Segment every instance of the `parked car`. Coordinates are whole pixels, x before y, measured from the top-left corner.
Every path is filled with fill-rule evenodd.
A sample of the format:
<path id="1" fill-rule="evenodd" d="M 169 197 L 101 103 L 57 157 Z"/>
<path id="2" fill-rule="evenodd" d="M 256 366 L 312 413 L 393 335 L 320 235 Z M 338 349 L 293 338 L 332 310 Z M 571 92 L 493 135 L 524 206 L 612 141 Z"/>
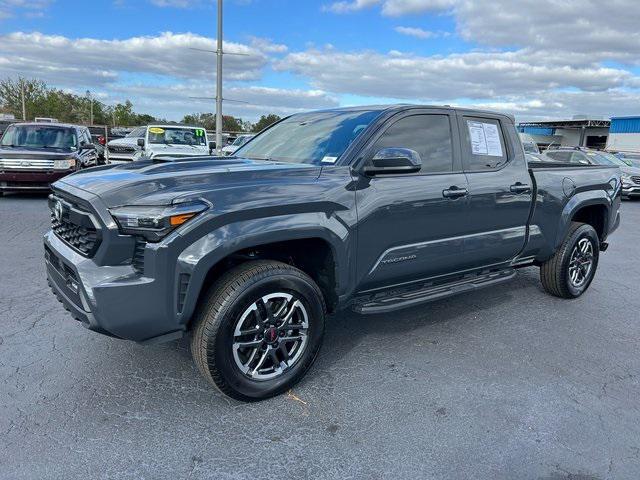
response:
<path id="1" fill-rule="evenodd" d="M 127 163 L 132 161 L 138 156 L 141 149 L 138 145 L 138 139 L 145 139 L 147 126 L 135 128 L 123 137 L 110 140 L 107 145 L 106 152 L 106 163 L 110 164 Z"/>
<path id="2" fill-rule="evenodd" d="M 226 146 L 222 148 L 222 154 L 225 156 L 231 156 L 242 146 L 252 139 L 256 135 L 250 134 L 242 135 L 237 137 L 231 144 Z"/>
<path id="3" fill-rule="evenodd" d="M 558 149 L 546 152 L 545 156 L 554 160 L 566 163 L 578 163 L 586 165 L 600 165 L 615 166 L 619 167 L 622 173 L 621 177 L 622 183 L 622 194 L 623 198 L 635 198 L 640 197 L 640 168 L 636 166 L 629 160 L 605 151 L 601 151 L 580 147 L 563 147 Z"/>
<path id="4" fill-rule="evenodd" d="M 56 296 L 73 315 L 91 330 L 147 344 L 176 339 L 190 331 L 192 355 L 204 377 L 226 394 L 241 400 L 263 399 L 286 391 L 307 372 L 317 355 L 323 339 L 326 313 L 349 308 L 362 314 L 385 313 L 485 287 L 497 288 L 521 267 L 539 265 L 544 289 L 558 298 L 578 298 L 589 288 L 608 237 L 620 225 L 620 171 L 617 167 L 580 165 L 564 167 L 536 162 L 528 165 L 511 115 L 474 110 L 400 105 L 387 107 L 360 107 L 296 114 L 269 127 L 236 152 L 235 158 L 204 158 L 144 160 L 127 165 L 100 167 L 59 180 L 49 201 L 54 223 L 44 239 L 48 280 Z M 63 232 L 83 227 L 83 234 L 68 239 Z"/>
<path id="5" fill-rule="evenodd" d="M 520 136 L 525 153 L 540 154 L 540 151 L 537 144 L 532 136 L 528 134 L 524 133 L 520 133 L 519 136 Z"/>
<path id="6" fill-rule="evenodd" d="M 152 159 L 167 158 L 185 158 L 211 155 L 214 144 L 209 142 L 206 130 L 198 127 L 183 125 L 152 125 L 147 128 L 145 138 L 137 141 L 139 147 L 141 148 L 140 157 Z"/>
<path id="7" fill-rule="evenodd" d="M 108 164 L 125 163 L 146 158 L 157 158 L 162 157 L 181 158 L 210 155 L 213 144 L 209 143 L 206 131 L 198 127 L 179 125 L 152 125 L 135 129 L 123 139 L 109 142 L 108 155 Z"/>
<path id="8" fill-rule="evenodd" d="M 88 129 L 80 126 L 48 122 L 46 123 L 16 123 L 9 126 L 5 131 L 0 142 L 0 193 L 8 191 L 48 190 L 53 182 L 84 167 L 95 165 L 97 160 L 97 154 Z"/>

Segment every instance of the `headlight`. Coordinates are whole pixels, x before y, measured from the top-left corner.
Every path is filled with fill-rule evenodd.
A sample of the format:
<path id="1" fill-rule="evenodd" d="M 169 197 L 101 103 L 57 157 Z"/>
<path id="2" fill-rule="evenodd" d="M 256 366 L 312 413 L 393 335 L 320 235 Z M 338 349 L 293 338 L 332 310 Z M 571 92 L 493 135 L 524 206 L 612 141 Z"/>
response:
<path id="1" fill-rule="evenodd" d="M 57 170 L 65 170 L 73 168 L 76 166 L 76 160 L 74 159 L 65 159 L 63 160 L 54 160 L 54 169 Z"/>
<path id="2" fill-rule="evenodd" d="M 621 180 L 623 184 L 629 184 L 633 183 L 630 175 L 628 174 L 623 173 L 621 176 Z"/>
<path id="3" fill-rule="evenodd" d="M 194 201 L 165 206 L 127 206 L 110 209 L 111 214 L 118 224 L 120 231 L 125 234 L 140 235 L 144 236 L 148 241 L 155 242 L 159 241 L 172 231 L 176 229 L 210 207 L 205 202 Z"/>

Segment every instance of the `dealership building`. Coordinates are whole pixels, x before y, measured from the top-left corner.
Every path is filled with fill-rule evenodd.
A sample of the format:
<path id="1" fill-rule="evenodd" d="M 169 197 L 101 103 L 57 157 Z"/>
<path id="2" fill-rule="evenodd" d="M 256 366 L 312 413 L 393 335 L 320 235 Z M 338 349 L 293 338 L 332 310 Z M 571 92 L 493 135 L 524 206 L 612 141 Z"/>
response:
<path id="1" fill-rule="evenodd" d="M 615 117 L 611 119 L 611 123 L 609 131 L 609 135 L 606 150 L 615 151 L 640 153 L 640 116 L 634 117 Z"/>
<path id="2" fill-rule="evenodd" d="M 607 143 L 611 122 L 607 120 L 591 118 L 574 118 L 570 120 L 564 120 L 533 122 L 525 122 L 518 124 L 518 130 L 523 133 L 529 134 L 541 148 L 547 148 L 550 146 L 580 146 L 598 149 L 604 149 Z"/>

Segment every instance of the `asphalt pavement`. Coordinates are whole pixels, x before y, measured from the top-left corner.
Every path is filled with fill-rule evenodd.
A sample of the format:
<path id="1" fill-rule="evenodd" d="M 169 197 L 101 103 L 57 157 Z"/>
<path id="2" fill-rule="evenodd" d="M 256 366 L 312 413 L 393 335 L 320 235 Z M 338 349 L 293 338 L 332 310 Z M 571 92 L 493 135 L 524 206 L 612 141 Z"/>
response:
<path id="1" fill-rule="evenodd" d="M 46 286 L 41 236 L 50 226 L 45 196 L 8 195 L 0 199 L 0 479 L 165 479 L 362 478 L 594 480 L 598 479 L 640 479 L 640 202 L 624 202 L 622 226 L 612 237 L 590 290 L 582 298 L 568 302 L 543 293 L 536 268 L 522 269 L 513 282 L 394 314 L 369 316 L 342 313 L 330 319 L 321 355 L 304 380 L 288 394 L 261 403 L 243 404 L 224 397 L 203 380 L 192 363 L 187 339 L 157 346 L 143 346 L 102 336 L 85 329 L 65 312 Z"/>

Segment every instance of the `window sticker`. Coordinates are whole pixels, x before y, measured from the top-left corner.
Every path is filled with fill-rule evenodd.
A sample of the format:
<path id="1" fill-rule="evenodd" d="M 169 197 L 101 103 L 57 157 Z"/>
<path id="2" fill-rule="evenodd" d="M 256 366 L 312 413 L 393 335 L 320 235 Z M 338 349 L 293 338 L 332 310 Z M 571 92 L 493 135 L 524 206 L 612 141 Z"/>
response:
<path id="1" fill-rule="evenodd" d="M 205 135 L 205 130 L 201 129 L 196 129 L 195 132 L 195 136 L 200 137 L 204 137 Z"/>
<path id="2" fill-rule="evenodd" d="M 165 132 L 165 130 L 161 128 L 155 127 L 151 127 L 150 129 L 149 127 L 149 132 L 155 134 L 164 134 Z"/>
<path id="3" fill-rule="evenodd" d="M 333 164 L 337 161 L 338 157 L 334 156 L 326 156 L 322 159 L 321 163 Z"/>
<path id="4" fill-rule="evenodd" d="M 492 156 L 503 157 L 503 152 L 498 127 L 497 125 L 489 123 L 484 123 L 471 121 L 467 121 L 469 132 L 472 151 L 472 154 L 477 155 Z"/>

